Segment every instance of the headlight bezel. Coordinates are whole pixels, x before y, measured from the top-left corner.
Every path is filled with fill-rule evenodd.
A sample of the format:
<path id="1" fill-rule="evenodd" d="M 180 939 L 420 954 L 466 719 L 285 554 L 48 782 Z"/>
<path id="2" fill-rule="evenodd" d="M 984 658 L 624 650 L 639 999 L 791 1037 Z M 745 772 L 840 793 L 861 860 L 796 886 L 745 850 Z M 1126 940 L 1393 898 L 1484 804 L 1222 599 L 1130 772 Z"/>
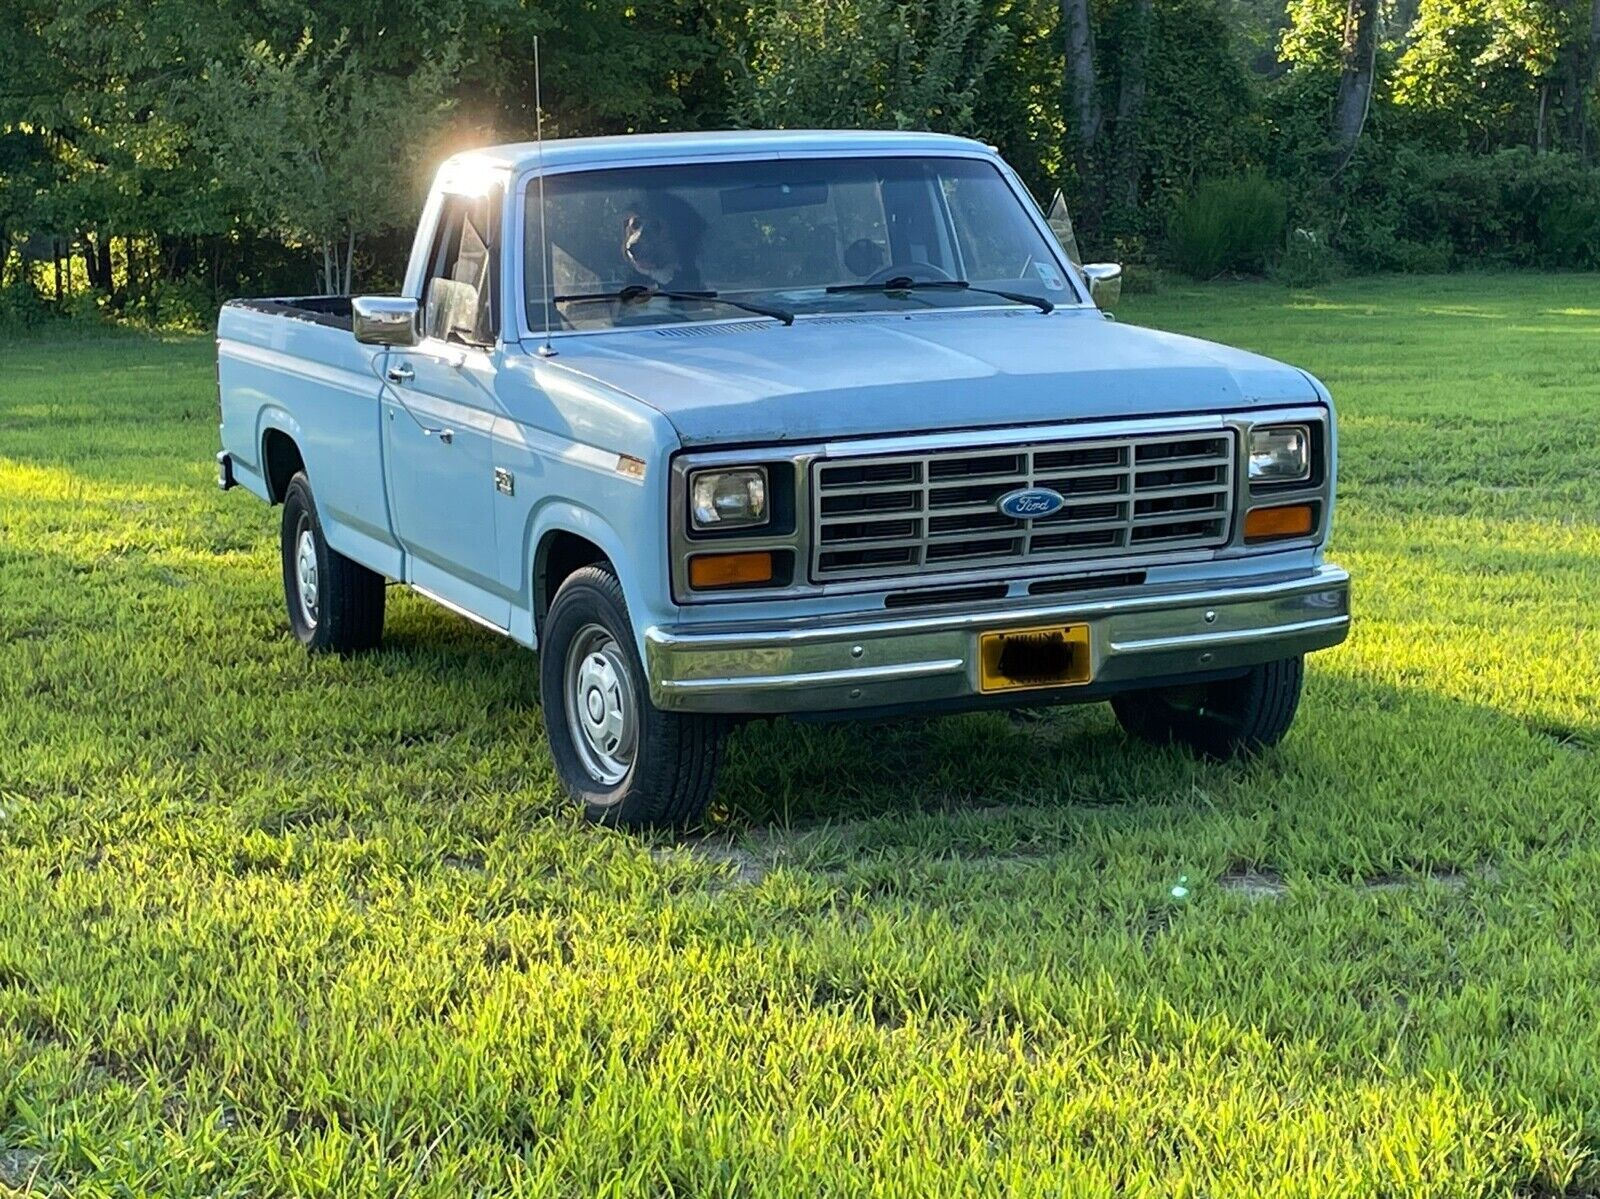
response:
<path id="1" fill-rule="evenodd" d="M 701 467 L 689 471 L 687 477 L 687 528 L 692 535 L 705 536 L 740 533 L 746 534 L 758 532 L 771 526 L 773 519 L 772 473 L 766 464 L 742 465 Z M 700 497 L 702 481 L 719 480 L 736 476 L 745 476 L 756 486 L 746 488 L 746 496 L 758 491 L 760 498 L 753 503 L 758 510 L 755 515 L 745 518 L 720 515 L 706 521 L 701 520 L 701 510 L 718 513 L 714 484 L 704 509 Z"/>
<path id="2" fill-rule="evenodd" d="M 1245 444 L 1245 474 L 1247 484 L 1253 488 L 1267 488 L 1298 485 L 1311 482 L 1315 463 L 1315 448 L 1312 426 L 1305 421 L 1251 425 Z M 1258 473 L 1256 467 L 1258 451 L 1256 443 L 1259 437 L 1299 437 L 1299 467 L 1294 473 Z"/>

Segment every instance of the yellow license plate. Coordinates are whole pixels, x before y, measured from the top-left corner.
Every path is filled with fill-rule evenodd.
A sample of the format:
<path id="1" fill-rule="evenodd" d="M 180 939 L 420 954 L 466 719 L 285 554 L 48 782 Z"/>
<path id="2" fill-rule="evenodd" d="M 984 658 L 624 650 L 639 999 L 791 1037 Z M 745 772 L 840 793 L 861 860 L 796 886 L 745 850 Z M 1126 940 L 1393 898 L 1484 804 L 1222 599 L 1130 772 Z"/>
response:
<path id="1" fill-rule="evenodd" d="M 1091 681 L 1092 669 L 1088 624 L 1037 627 L 989 632 L 980 635 L 980 687 L 983 692 L 1049 688 L 1084 684 Z"/>

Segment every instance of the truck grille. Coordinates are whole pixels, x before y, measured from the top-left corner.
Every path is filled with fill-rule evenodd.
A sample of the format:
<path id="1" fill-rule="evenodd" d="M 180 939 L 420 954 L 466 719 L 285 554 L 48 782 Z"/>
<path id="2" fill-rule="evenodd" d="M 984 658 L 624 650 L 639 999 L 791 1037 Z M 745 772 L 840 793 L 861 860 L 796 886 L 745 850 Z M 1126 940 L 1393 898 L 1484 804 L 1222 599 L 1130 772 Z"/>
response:
<path id="1" fill-rule="evenodd" d="M 1231 432 L 1207 432 L 955 449 L 933 453 L 819 460 L 813 466 L 812 578 L 820 581 L 1119 557 L 1142 553 L 1221 546 L 1228 540 L 1233 490 L 1234 444 Z M 1020 520 L 1000 512 L 997 502 L 1010 491 L 1046 487 L 1065 497 L 1065 507 L 1046 517 Z"/>

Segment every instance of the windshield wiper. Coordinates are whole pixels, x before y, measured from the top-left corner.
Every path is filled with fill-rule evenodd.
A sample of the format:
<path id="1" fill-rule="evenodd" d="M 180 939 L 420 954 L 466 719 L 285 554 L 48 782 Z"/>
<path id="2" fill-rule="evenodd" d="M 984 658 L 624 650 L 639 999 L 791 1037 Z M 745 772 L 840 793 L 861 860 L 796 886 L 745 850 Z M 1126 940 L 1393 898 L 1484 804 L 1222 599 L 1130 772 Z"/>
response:
<path id="1" fill-rule="evenodd" d="M 619 301 L 623 303 L 632 303 L 658 298 L 681 301 L 711 301 L 776 319 L 788 326 L 794 323 L 794 314 L 782 309 L 725 297 L 713 290 L 687 291 L 659 289 L 640 284 L 630 284 L 615 291 L 592 293 L 558 295 L 553 297 L 552 303 L 592 301 Z"/>
<path id="2" fill-rule="evenodd" d="M 1050 300 L 1026 294 L 974 286 L 966 280 L 914 280 L 908 276 L 895 276 L 881 283 L 858 283 L 830 285 L 825 290 L 829 293 L 872 292 L 901 292 L 922 289 L 968 290 L 1036 307 L 1045 313 L 1052 312 L 1055 306 Z"/>

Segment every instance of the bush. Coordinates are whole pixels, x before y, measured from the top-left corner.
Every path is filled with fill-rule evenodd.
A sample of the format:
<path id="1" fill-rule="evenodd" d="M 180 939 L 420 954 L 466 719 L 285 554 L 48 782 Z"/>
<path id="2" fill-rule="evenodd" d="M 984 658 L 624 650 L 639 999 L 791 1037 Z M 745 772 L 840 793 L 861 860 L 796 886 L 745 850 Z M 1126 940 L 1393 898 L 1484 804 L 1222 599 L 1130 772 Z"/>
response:
<path id="1" fill-rule="evenodd" d="M 1297 227 L 1289 232 L 1285 250 L 1278 272 L 1284 282 L 1290 287 L 1310 287 L 1325 284 L 1333 280 L 1338 272 L 1338 260 L 1324 233 L 1316 229 Z"/>
<path id="2" fill-rule="evenodd" d="M 1258 174 L 1203 183 L 1193 194 L 1178 204 L 1168 230 L 1169 251 L 1177 268 L 1196 279 L 1209 279 L 1225 272 L 1261 274 L 1275 258 L 1282 243 L 1287 216 L 1286 201 L 1280 187 Z"/>
<path id="3" fill-rule="evenodd" d="M 0 330 L 16 330 L 37 326 L 49 318 L 51 311 L 48 305 L 29 280 L 19 271 L 0 291 Z"/>
<path id="4" fill-rule="evenodd" d="M 1359 268 L 1413 272 L 1468 267 L 1565 267 L 1591 270 L 1600 266 L 1600 170 L 1571 154 L 1514 149 L 1487 155 L 1419 152 L 1405 148 L 1364 163 L 1360 175 L 1349 180 L 1341 200 L 1347 215 L 1337 243 L 1342 254 Z"/>

